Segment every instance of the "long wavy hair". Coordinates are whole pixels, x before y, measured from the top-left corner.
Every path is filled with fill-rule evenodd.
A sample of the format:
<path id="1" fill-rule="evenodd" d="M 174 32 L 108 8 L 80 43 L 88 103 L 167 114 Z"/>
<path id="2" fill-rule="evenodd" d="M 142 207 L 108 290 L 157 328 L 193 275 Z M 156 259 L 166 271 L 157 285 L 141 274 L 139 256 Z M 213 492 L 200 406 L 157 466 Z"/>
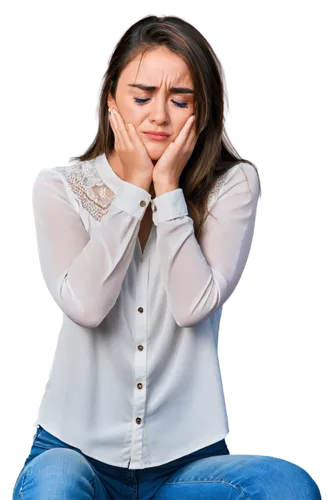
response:
<path id="1" fill-rule="evenodd" d="M 224 72 L 221 64 L 208 41 L 196 28 L 181 18 L 174 16 L 146 16 L 131 26 L 120 39 L 111 56 L 102 82 L 98 107 L 99 124 L 96 136 L 91 145 L 82 156 L 71 157 L 70 161 L 83 161 L 90 160 L 103 153 L 108 154 L 114 150 L 114 134 L 109 123 L 107 98 L 109 93 L 115 98 L 118 80 L 122 71 L 129 62 L 141 53 L 140 65 L 145 51 L 164 46 L 179 56 L 186 62 L 193 80 L 195 95 L 195 127 L 200 133 L 191 156 L 181 174 L 178 186 L 183 189 L 188 208 L 189 216 L 193 219 L 195 236 L 199 240 L 205 219 L 208 214 L 208 196 L 216 180 L 237 163 L 244 162 L 251 164 L 257 172 L 259 184 L 259 193 L 261 197 L 261 185 L 257 167 L 251 162 L 240 157 L 228 138 L 225 128 L 225 118 L 224 114 L 225 98 L 228 110 L 229 105 Z"/>

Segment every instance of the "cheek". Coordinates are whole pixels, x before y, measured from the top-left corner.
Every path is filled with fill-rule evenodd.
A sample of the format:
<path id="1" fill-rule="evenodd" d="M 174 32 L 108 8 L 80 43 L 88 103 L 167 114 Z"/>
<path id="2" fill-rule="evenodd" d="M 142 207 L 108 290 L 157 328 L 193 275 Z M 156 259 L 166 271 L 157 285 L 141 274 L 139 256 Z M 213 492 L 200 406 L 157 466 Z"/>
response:
<path id="1" fill-rule="evenodd" d="M 140 127 L 145 118 L 144 112 L 134 104 L 131 108 L 128 113 L 128 122 L 132 123 L 137 130 L 141 128 Z"/>
<path id="2" fill-rule="evenodd" d="M 192 114 L 186 114 L 186 116 L 184 112 L 184 116 L 180 117 L 177 117 L 177 120 L 175 120 L 173 129 L 174 129 L 176 134 L 178 135 L 181 131 L 184 126 L 191 115 Z"/>
<path id="3" fill-rule="evenodd" d="M 125 123 L 132 123 L 136 129 L 140 124 L 141 120 L 142 112 L 139 108 L 134 102 L 131 98 L 124 100 L 121 107 L 121 115 Z"/>

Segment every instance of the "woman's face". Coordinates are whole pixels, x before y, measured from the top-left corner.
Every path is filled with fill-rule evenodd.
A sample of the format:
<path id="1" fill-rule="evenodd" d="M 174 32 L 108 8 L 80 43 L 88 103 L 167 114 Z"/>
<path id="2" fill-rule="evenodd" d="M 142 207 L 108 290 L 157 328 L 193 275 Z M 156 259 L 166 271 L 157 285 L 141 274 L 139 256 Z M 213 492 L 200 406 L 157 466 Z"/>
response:
<path id="1" fill-rule="evenodd" d="M 109 92 L 108 101 L 108 107 L 117 109 L 125 123 L 132 123 L 145 146 L 152 160 L 158 160 L 165 150 L 170 142 L 174 141 L 187 120 L 194 112 L 194 89 L 190 73 L 186 64 L 181 58 L 164 47 L 159 47 L 144 53 L 138 73 L 138 68 L 141 55 L 140 54 L 124 68 L 118 81 L 115 101 Z M 162 131 L 171 134 L 165 141 L 154 141 L 145 134 L 146 131 Z M 152 90 L 146 90 L 136 87 L 141 85 L 157 87 Z M 178 92 L 171 87 L 182 87 L 188 89 L 184 92 Z"/>

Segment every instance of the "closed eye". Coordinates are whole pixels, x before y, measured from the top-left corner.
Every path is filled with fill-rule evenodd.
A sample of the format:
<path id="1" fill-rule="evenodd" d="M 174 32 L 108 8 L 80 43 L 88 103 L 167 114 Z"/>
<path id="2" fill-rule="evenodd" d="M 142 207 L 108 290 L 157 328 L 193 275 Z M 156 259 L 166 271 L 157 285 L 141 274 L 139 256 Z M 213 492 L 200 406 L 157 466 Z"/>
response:
<path id="1" fill-rule="evenodd" d="M 188 104 L 185 102 L 181 102 L 173 101 L 172 99 L 172 101 L 177 107 L 186 108 L 188 107 Z M 134 101 L 138 104 L 143 104 L 149 100 L 149 98 L 143 99 L 133 97 Z"/>

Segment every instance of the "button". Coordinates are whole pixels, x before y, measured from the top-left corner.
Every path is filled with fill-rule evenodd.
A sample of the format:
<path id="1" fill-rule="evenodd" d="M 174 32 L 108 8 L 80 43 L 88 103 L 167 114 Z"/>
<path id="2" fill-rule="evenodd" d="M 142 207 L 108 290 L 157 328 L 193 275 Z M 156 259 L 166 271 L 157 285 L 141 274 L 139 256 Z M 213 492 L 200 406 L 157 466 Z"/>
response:
<path id="1" fill-rule="evenodd" d="M 139 418 L 136 418 L 136 423 L 139 424 L 141 423 L 141 418 L 137 417 Z"/>
<path id="2" fill-rule="evenodd" d="M 138 389 L 142 389 L 143 388 L 143 384 L 142 383 L 138 383 L 137 386 Z"/>
<path id="3" fill-rule="evenodd" d="M 138 312 L 142 313 L 143 312 L 143 308 L 141 307 L 139 307 L 138 310 Z"/>
<path id="4" fill-rule="evenodd" d="M 138 348 L 138 350 L 142 351 L 144 348 L 142 345 L 139 345 Z"/>
<path id="5" fill-rule="evenodd" d="M 154 213 L 157 209 L 156 205 L 153 203 L 152 204 L 152 210 Z"/>
<path id="6" fill-rule="evenodd" d="M 140 201 L 140 206 L 144 207 L 145 205 L 146 207 L 146 202 L 143 200 Z"/>

